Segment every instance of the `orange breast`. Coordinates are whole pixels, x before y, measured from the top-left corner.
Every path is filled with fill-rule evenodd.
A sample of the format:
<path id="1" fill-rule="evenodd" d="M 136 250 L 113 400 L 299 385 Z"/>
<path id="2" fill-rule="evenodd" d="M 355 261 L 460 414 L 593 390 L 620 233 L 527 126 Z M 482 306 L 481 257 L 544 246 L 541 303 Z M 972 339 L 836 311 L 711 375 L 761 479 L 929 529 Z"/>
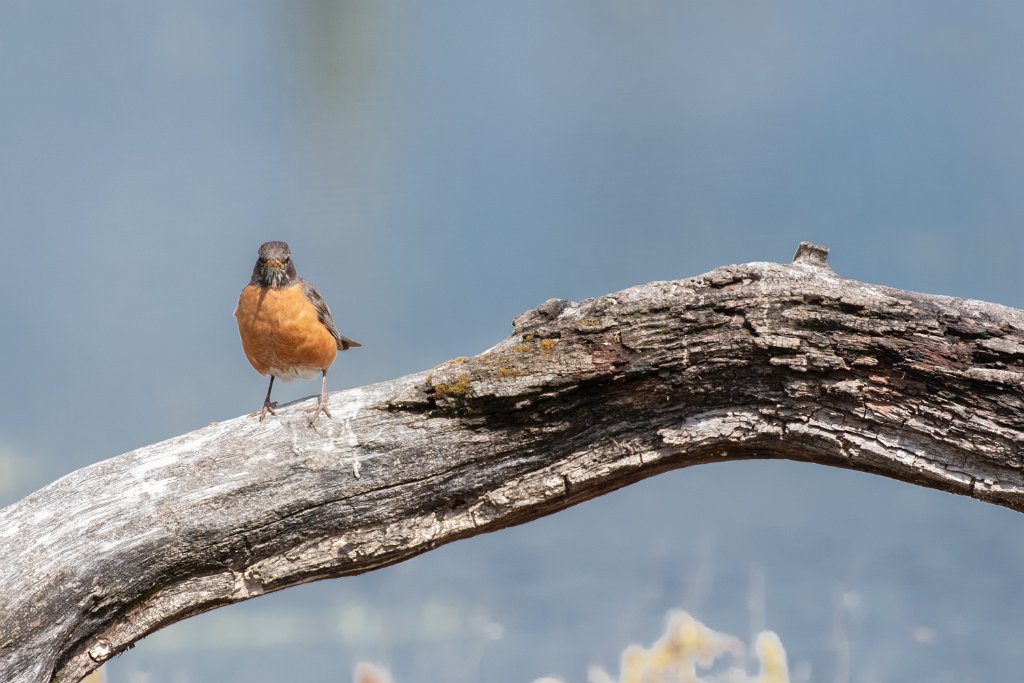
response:
<path id="1" fill-rule="evenodd" d="M 260 374 L 269 374 L 286 381 L 300 377 L 311 378 L 328 369 L 333 362 L 337 352 L 337 342 L 319 320 L 314 306 L 305 298 L 300 283 L 286 288 L 260 288 L 249 284 L 243 289 L 235 313 L 244 353 L 251 364 Z"/>

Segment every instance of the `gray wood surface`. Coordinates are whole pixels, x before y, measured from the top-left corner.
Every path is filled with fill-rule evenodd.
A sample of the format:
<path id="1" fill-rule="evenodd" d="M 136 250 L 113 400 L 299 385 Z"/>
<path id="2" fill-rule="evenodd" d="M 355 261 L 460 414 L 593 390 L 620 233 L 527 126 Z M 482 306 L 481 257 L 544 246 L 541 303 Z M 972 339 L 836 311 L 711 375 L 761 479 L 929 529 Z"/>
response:
<path id="1" fill-rule="evenodd" d="M 828 269 L 823 248 L 802 245 L 793 264 L 754 263 L 723 267 L 692 279 L 647 284 L 579 303 L 553 299 L 514 320 L 514 334 L 479 356 L 451 360 L 432 370 L 330 396 L 331 417 L 309 421 L 314 398 L 285 407 L 262 424 L 250 416 L 233 419 L 78 470 L 0 511 L 0 680 L 15 682 L 75 681 L 149 632 L 200 612 L 305 582 L 365 572 L 409 558 L 450 541 L 526 522 L 666 470 L 732 459 L 787 458 L 871 472 L 1021 510 L 1024 502 L 1020 447 L 1024 425 L 1024 312 L 989 303 L 908 292 L 844 279 Z"/>

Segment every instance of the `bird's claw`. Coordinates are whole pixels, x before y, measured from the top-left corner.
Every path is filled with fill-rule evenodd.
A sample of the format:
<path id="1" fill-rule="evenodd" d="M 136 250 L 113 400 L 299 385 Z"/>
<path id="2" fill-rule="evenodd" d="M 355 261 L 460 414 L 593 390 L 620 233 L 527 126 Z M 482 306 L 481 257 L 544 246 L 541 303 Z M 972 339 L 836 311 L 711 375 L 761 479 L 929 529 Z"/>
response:
<path id="1" fill-rule="evenodd" d="M 325 396 L 321 396 L 317 403 L 317 405 L 307 411 L 312 413 L 311 420 L 315 419 L 322 412 L 326 417 L 331 418 L 332 416 L 327 407 L 327 401 Z"/>
<path id="2" fill-rule="evenodd" d="M 253 413 L 249 416 L 258 416 L 260 422 L 263 422 L 268 412 L 272 415 L 276 415 L 277 414 L 275 409 L 278 407 L 278 402 L 273 402 L 265 401 L 263 406 L 260 410 Z"/>

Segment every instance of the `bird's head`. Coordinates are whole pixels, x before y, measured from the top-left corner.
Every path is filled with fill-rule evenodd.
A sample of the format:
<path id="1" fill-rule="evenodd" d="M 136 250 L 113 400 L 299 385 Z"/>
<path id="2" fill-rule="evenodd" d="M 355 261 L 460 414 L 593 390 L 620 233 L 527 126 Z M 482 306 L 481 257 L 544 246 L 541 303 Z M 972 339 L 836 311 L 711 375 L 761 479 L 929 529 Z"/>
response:
<path id="1" fill-rule="evenodd" d="M 253 271 L 252 284 L 268 287 L 284 287 L 290 285 L 297 277 L 296 269 L 292 261 L 289 247 L 285 242 L 277 241 L 268 241 L 260 246 L 258 258 Z"/>

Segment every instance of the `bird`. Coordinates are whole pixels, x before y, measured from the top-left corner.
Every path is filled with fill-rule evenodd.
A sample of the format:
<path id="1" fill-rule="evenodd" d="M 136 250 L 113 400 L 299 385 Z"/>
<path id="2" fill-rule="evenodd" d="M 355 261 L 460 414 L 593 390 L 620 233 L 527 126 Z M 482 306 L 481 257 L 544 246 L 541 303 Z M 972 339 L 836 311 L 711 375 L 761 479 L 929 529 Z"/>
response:
<path id="1" fill-rule="evenodd" d="M 330 310 L 322 295 L 312 283 L 298 276 L 288 244 L 281 241 L 267 241 L 260 246 L 250 282 L 242 290 L 234 313 L 244 354 L 254 369 L 262 375 L 270 375 L 270 382 L 262 408 L 254 414 L 262 422 L 268 413 L 275 415 L 277 404 L 270 400 L 274 380 L 290 381 L 298 378 L 311 379 L 321 372 L 322 382 L 318 405 L 312 409 L 314 419 L 321 413 L 331 418 L 327 405 L 326 374 L 338 351 L 363 346 L 338 332 Z"/>

